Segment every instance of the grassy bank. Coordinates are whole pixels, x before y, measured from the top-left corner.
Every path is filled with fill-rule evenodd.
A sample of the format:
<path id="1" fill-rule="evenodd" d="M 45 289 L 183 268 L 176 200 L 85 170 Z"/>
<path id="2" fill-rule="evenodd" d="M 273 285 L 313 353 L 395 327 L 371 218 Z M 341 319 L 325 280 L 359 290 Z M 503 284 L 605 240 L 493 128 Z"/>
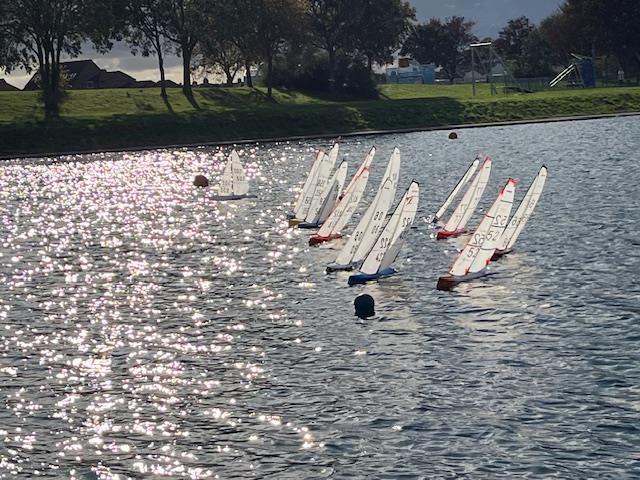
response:
<path id="1" fill-rule="evenodd" d="M 263 91 L 244 88 L 223 89 L 217 88 L 195 90 L 195 104 L 189 103 L 179 90 L 170 90 L 169 101 L 163 102 L 157 89 L 129 89 L 72 91 L 63 105 L 61 119 L 53 122 L 44 122 L 36 92 L 0 92 L 0 155 L 106 149 L 278 137 L 340 133 L 368 130 L 427 128 L 448 125 L 537 119 L 562 116 L 589 115 L 640 111 L 640 87 L 605 88 L 491 96 L 485 87 L 477 97 L 471 97 L 470 86 L 426 85 L 390 85 L 381 87 L 379 100 L 365 101 L 279 90 L 275 92 L 275 103 L 267 102 Z"/>

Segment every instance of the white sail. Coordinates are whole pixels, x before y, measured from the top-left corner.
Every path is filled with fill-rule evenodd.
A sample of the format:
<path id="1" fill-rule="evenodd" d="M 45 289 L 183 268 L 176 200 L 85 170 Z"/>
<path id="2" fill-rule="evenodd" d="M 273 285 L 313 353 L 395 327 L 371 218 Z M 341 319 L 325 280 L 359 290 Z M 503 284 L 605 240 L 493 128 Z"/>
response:
<path id="1" fill-rule="evenodd" d="M 388 212 L 393 202 L 397 188 L 401 159 L 399 150 L 395 148 L 386 169 L 380 186 L 371 204 L 361 219 L 356 228 L 336 259 L 338 265 L 349 265 L 353 262 L 358 262 L 363 259 L 374 244 Z"/>
<path id="2" fill-rule="evenodd" d="M 249 187 L 244 168 L 236 151 L 233 149 L 227 160 L 221 179 L 219 187 L 219 196 L 238 196 L 245 195 L 249 192 Z"/>
<path id="3" fill-rule="evenodd" d="M 513 203 L 516 181 L 510 178 L 492 205 L 467 243 L 450 268 L 449 273 L 455 276 L 462 276 L 472 273 L 480 272 L 488 265 L 507 224 Z"/>
<path id="4" fill-rule="evenodd" d="M 345 190 L 345 194 L 349 190 L 357 179 L 365 169 L 369 169 L 374 158 L 375 157 L 376 149 L 375 147 L 372 147 L 367 154 L 363 162 L 360 167 L 353 176 L 350 181 L 346 189 Z"/>
<path id="5" fill-rule="evenodd" d="M 305 217 L 301 217 L 310 223 L 310 218 L 317 218 L 323 205 L 324 200 L 328 194 L 331 186 L 329 182 L 332 176 L 332 172 L 337 158 L 337 143 L 329 154 L 330 155 L 324 155 L 319 167 L 313 194 L 311 197 L 308 210 Z"/>
<path id="6" fill-rule="evenodd" d="M 315 189 L 315 185 L 317 178 L 318 170 L 325 152 L 318 151 L 314 162 L 307 178 L 294 207 L 293 211 L 296 218 L 305 218 L 311 202 L 311 198 Z"/>
<path id="7" fill-rule="evenodd" d="M 246 174 L 243 166 L 239 156 L 234 149 L 231 153 L 232 165 L 233 189 L 233 195 L 238 196 L 247 195 L 249 190 L 249 184 L 246 178 Z"/>
<path id="8" fill-rule="evenodd" d="M 445 212 L 458 194 L 465 187 L 472 177 L 480 163 L 480 157 L 478 156 L 471 164 L 465 173 L 450 193 L 445 201 L 436 213 L 433 218 L 434 222 L 440 219 Z"/>
<path id="9" fill-rule="evenodd" d="M 492 163 L 491 159 L 487 157 L 480 169 L 476 174 L 474 179 L 461 200 L 451 217 L 446 224 L 443 230 L 447 232 L 454 232 L 458 230 L 464 229 L 467 223 L 473 214 L 485 189 L 489 179 Z"/>
<path id="10" fill-rule="evenodd" d="M 362 273 L 370 275 L 376 274 L 390 266 L 396 258 L 404 240 L 405 233 L 413 222 L 416 214 L 419 198 L 419 184 L 413 181 L 396 208 L 390 219 L 375 242 L 374 246 L 368 253 L 360 269 Z"/>
<path id="11" fill-rule="evenodd" d="M 498 250 L 507 251 L 511 249 L 522 231 L 537 205 L 539 199 L 543 191 L 546 181 L 548 172 L 546 167 L 542 166 L 536 177 L 532 183 L 501 237 L 497 247 Z"/>
<path id="12" fill-rule="evenodd" d="M 339 195 L 345 183 L 348 169 L 348 163 L 343 161 L 333 175 L 327 184 L 325 190 L 320 197 L 320 202 L 317 210 L 310 210 L 305 221 L 308 223 L 323 223 L 335 207 Z"/>
<path id="13" fill-rule="evenodd" d="M 316 235 L 324 237 L 328 237 L 332 235 L 339 234 L 348 222 L 355 211 L 365 191 L 369 176 L 369 168 L 375 154 L 375 146 L 370 151 L 365 160 L 353 177 L 344 193 L 343 197 L 338 203 L 336 207 L 324 223 Z"/>
<path id="14" fill-rule="evenodd" d="M 233 161 L 230 155 L 227 159 L 225 167 L 220 181 L 219 190 L 219 196 L 233 196 Z"/>

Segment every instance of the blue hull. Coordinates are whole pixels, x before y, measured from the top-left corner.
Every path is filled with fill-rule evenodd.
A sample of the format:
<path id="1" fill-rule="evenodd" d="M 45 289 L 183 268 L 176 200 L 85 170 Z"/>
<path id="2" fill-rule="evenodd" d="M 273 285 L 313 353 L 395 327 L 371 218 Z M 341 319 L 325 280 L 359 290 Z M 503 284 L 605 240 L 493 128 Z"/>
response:
<path id="1" fill-rule="evenodd" d="M 298 225 L 298 228 L 303 229 L 317 229 L 323 224 L 319 223 L 302 223 Z"/>
<path id="2" fill-rule="evenodd" d="M 216 196 L 210 197 L 213 199 L 211 200 L 220 201 L 231 201 L 244 199 L 251 198 L 256 198 L 256 196 L 247 194 L 248 195 L 242 195 L 220 196 Z"/>
<path id="3" fill-rule="evenodd" d="M 348 280 L 348 285 L 352 286 L 360 284 L 364 284 L 371 281 L 376 281 L 381 278 L 393 275 L 398 272 L 394 269 L 389 267 L 389 268 L 375 274 L 364 274 L 362 273 L 350 276 Z"/>

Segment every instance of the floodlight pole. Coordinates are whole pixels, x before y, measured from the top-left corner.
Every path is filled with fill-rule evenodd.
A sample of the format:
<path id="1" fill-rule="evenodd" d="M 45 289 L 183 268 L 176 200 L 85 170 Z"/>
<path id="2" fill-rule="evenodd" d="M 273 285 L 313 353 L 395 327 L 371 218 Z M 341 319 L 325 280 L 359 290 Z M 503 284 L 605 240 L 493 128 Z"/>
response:
<path id="1" fill-rule="evenodd" d="M 472 84 L 473 96 L 477 95 L 476 94 L 475 75 L 475 52 L 474 48 L 492 46 L 492 42 L 486 42 L 482 43 L 469 44 L 470 46 L 472 57 Z M 489 73 L 491 85 L 491 91 L 493 96 L 493 81 L 492 76 L 490 71 Z M 479 59 L 482 61 L 481 56 Z"/>
<path id="2" fill-rule="evenodd" d="M 473 48 L 471 48 L 472 71 L 472 89 L 473 95 L 475 98 L 476 94 L 476 89 L 475 68 L 475 52 Z"/>

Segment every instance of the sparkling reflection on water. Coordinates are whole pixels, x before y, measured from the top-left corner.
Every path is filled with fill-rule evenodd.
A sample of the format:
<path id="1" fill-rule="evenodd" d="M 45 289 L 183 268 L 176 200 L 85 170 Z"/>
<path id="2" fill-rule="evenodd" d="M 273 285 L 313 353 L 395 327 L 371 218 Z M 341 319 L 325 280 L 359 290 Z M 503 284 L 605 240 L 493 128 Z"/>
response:
<path id="1" fill-rule="evenodd" d="M 0 168 L 2 240 L 0 260 L 0 477 L 5 478 L 415 478 L 632 478 L 640 475 L 640 325 L 639 175 L 635 163 L 640 144 L 640 121 L 627 119 L 466 130 L 452 143 L 440 132 L 352 139 L 340 143 L 353 171 L 372 143 L 379 147 L 370 182 L 377 185 L 393 145 L 403 152 L 401 186 L 416 177 L 423 190 L 417 221 L 398 264 L 402 274 L 376 284 L 347 289 L 345 275 L 325 276 L 322 266 L 335 257 L 336 249 L 306 247 L 308 232 L 287 229 L 285 213 L 315 150 L 329 142 L 253 145 L 241 151 L 257 199 L 231 203 L 212 202 L 211 191 L 194 189 L 190 180 L 201 172 L 213 178 L 221 173 L 224 155 L 213 148 L 5 162 Z M 493 155 L 495 166 L 483 209 L 509 174 L 520 180 L 519 199 L 542 162 L 551 169 L 547 189 L 535 215 L 519 241 L 517 253 L 494 265 L 495 275 L 449 294 L 435 291 L 435 281 L 455 255 L 456 241 L 437 243 L 426 218 L 478 151 Z M 375 296 L 378 316 L 366 323 L 353 317 L 352 299 L 363 291 Z"/>

